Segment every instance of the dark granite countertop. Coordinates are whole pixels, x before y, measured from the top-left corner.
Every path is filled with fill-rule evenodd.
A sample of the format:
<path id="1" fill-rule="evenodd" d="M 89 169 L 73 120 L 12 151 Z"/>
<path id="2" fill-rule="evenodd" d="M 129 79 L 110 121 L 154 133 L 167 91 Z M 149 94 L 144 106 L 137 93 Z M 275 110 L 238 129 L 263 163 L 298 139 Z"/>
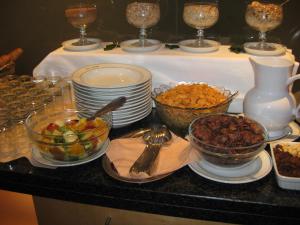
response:
<path id="1" fill-rule="evenodd" d="M 275 178 L 274 171 L 259 181 L 246 184 L 224 184 L 211 181 L 201 177 L 193 172 L 187 166 L 177 171 L 164 179 L 150 183 L 142 184 L 133 184 L 121 182 L 113 179 L 104 172 L 100 158 L 86 164 L 72 167 L 59 168 L 54 170 L 33 167 L 24 157 L 9 163 L 0 164 L 0 188 L 4 189 L 38 196 L 70 201 L 123 209 L 181 217 L 247 224 L 300 224 L 300 191 L 285 190 L 278 187 Z M 129 127 L 112 130 L 111 139 L 119 135 L 142 126 L 147 126 L 153 119 L 153 115 Z"/>

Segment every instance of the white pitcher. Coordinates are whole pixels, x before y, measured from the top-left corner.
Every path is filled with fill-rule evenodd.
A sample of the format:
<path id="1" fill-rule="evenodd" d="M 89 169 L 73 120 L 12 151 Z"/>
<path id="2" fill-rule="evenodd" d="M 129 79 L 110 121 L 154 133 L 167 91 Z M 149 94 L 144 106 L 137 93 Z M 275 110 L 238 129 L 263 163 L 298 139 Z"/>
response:
<path id="1" fill-rule="evenodd" d="M 299 65 L 299 63 L 287 59 L 276 57 L 264 57 L 260 58 L 250 58 L 254 73 L 255 86 L 246 93 L 243 104 L 243 110 L 245 115 L 259 122 L 265 126 L 268 132 L 270 140 L 282 137 L 292 131 L 288 125 L 295 117 L 299 118 L 299 105 L 297 108 L 295 99 L 291 92 L 290 84 L 292 84 L 295 80 L 300 79 L 300 74 L 295 75 Z"/>

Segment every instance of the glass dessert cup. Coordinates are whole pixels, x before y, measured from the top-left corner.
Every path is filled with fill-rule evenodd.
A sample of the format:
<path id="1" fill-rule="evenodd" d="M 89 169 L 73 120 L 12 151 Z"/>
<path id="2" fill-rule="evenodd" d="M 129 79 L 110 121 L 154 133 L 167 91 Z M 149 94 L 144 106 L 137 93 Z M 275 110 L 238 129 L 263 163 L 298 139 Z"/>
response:
<path id="1" fill-rule="evenodd" d="M 151 41 L 147 40 L 147 33 L 146 29 L 152 27 L 156 25 L 160 19 L 160 8 L 159 4 L 157 0 L 134 0 L 129 3 L 126 8 L 126 16 L 128 23 L 139 29 L 139 40 L 130 44 L 135 47 L 149 47 L 155 44 Z"/>
<path id="2" fill-rule="evenodd" d="M 269 3 L 265 1 L 260 2 L 256 1 L 252 1 L 247 7 L 245 15 L 245 19 L 248 25 L 259 32 L 259 41 L 257 44 L 256 42 L 246 47 L 254 50 L 269 51 L 275 51 L 277 47 L 273 44 L 267 43 L 266 32 L 274 29 L 281 24 L 283 18 L 283 14 L 282 5 L 279 4 Z"/>
<path id="3" fill-rule="evenodd" d="M 195 42 L 189 43 L 189 47 L 199 48 L 203 48 L 212 47 L 212 43 L 205 40 L 204 37 L 204 29 L 206 29 L 213 26 L 218 20 L 219 16 L 219 12 L 217 3 L 211 2 L 194 1 L 189 3 L 185 3 L 183 13 L 183 19 L 186 24 L 191 27 L 197 29 L 197 38 Z"/>
<path id="4" fill-rule="evenodd" d="M 88 26 L 96 20 L 97 16 L 97 9 L 95 4 L 85 3 L 76 3 L 78 4 L 69 5 L 65 11 L 65 15 L 69 23 L 74 27 L 79 29 L 80 31 L 80 36 L 78 41 L 72 43 L 72 45 L 77 46 L 83 46 L 95 44 L 95 42 L 87 39 L 87 35 L 86 30 Z"/>

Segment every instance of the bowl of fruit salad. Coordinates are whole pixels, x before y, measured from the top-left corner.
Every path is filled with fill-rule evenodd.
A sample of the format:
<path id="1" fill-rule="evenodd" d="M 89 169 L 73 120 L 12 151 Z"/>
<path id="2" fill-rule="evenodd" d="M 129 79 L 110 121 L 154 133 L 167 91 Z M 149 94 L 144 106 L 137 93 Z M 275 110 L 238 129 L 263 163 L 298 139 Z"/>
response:
<path id="1" fill-rule="evenodd" d="M 90 112 L 71 109 L 67 109 L 57 112 L 50 112 L 46 110 L 32 113 L 27 117 L 25 124 L 28 134 L 35 148 L 39 150 L 39 151 L 44 158 L 49 160 L 64 161 L 68 162 L 82 160 L 99 152 L 106 141 L 111 128 L 111 114 L 106 114 L 100 117 L 89 119 L 82 115 L 89 115 Z"/>

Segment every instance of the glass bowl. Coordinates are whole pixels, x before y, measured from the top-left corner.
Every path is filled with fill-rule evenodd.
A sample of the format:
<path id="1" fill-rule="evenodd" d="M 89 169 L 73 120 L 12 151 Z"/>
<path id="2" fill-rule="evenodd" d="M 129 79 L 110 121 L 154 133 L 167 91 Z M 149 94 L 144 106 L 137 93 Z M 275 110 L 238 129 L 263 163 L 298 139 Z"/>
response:
<path id="1" fill-rule="evenodd" d="M 46 160 L 64 161 L 68 162 L 73 161 L 82 160 L 100 151 L 102 146 L 107 139 L 111 128 L 111 114 L 106 114 L 93 120 L 87 120 L 85 115 L 90 115 L 90 112 L 82 110 L 82 111 L 71 109 L 67 109 L 57 112 L 49 112 L 45 110 L 31 113 L 25 121 L 27 132 L 34 146 Z"/>
<path id="2" fill-rule="evenodd" d="M 213 105 L 209 107 L 203 107 L 199 108 L 195 107 L 184 108 L 165 104 L 157 100 L 158 96 L 167 91 L 178 85 L 205 84 L 207 83 L 192 83 L 180 82 L 176 84 L 166 85 L 162 85 L 159 87 L 154 89 L 152 93 L 152 98 L 155 103 L 157 113 L 160 118 L 171 130 L 180 131 L 187 131 L 190 124 L 195 118 L 202 117 L 214 113 L 223 113 L 228 110 L 229 106 L 233 99 L 237 94 L 237 92 L 232 93 L 231 91 L 223 88 L 209 85 L 208 86 L 220 92 L 225 96 L 225 100 L 219 103 L 220 104 Z M 187 93 L 188 95 L 191 93 Z"/>
<path id="3" fill-rule="evenodd" d="M 259 123 L 242 115 L 228 114 L 215 114 L 204 117 L 195 119 L 189 126 L 189 137 L 191 145 L 197 150 L 204 159 L 213 165 L 224 167 L 237 167 L 245 165 L 255 159 L 260 152 L 263 151 L 267 144 L 267 130 Z"/>

